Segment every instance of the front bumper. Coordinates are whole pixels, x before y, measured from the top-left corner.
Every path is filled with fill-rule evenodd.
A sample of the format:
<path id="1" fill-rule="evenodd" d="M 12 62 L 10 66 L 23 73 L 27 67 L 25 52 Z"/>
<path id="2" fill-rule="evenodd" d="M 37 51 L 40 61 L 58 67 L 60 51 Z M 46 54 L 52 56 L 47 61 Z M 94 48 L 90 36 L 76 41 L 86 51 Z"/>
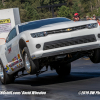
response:
<path id="1" fill-rule="evenodd" d="M 58 40 L 44 43 L 43 50 L 38 51 L 33 54 L 32 54 L 31 58 L 34 59 L 36 59 L 46 57 L 58 55 L 63 54 L 75 52 L 80 51 L 85 51 L 94 49 L 99 48 L 100 48 L 100 41 L 97 40 L 94 34 L 90 35 L 80 36 L 78 37 L 70 38 Z"/>
<path id="2" fill-rule="evenodd" d="M 57 55 L 63 54 L 70 53 L 78 51 L 85 51 L 94 49 L 99 48 L 100 48 L 100 45 L 98 44 L 94 44 L 96 45 L 91 45 L 79 47 L 71 48 L 62 50 L 56 51 L 45 53 L 42 54 L 42 57 L 47 57 Z"/>

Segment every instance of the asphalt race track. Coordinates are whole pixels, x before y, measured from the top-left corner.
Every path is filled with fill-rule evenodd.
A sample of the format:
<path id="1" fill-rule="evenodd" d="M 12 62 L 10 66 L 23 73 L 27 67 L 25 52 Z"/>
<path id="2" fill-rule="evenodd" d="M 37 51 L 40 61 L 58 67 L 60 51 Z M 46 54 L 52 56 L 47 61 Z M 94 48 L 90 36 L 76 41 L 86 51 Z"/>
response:
<path id="1" fill-rule="evenodd" d="M 35 76 L 37 75 L 28 75 L 23 77 L 17 78 L 13 84 L 6 85 L 2 85 L 0 82 L 0 91 L 12 91 L 16 92 L 27 91 L 45 91 L 46 93 L 46 95 L 32 95 L 34 94 L 26 95 L 10 95 L 4 94 L 6 95 L 0 95 L 0 100 L 100 100 L 100 94 L 95 94 L 89 95 L 91 94 L 78 95 L 79 91 L 100 91 L 100 64 L 93 64 L 90 60 L 86 60 L 80 59 L 78 60 L 73 62 L 72 65 L 71 75 L 67 77 L 63 78 L 59 77 L 55 71 L 52 71 L 50 70 L 42 74 L 37 77 Z"/>

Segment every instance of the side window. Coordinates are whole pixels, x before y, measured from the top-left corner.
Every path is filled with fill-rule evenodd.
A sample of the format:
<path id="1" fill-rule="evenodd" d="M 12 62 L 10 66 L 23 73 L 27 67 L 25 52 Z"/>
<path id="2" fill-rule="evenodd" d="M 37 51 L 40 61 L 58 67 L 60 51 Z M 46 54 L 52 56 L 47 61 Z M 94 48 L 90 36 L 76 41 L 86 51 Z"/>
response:
<path id="1" fill-rule="evenodd" d="M 15 37 L 17 36 L 16 28 L 15 28 L 11 30 L 6 40 L 7 43 Z"/>

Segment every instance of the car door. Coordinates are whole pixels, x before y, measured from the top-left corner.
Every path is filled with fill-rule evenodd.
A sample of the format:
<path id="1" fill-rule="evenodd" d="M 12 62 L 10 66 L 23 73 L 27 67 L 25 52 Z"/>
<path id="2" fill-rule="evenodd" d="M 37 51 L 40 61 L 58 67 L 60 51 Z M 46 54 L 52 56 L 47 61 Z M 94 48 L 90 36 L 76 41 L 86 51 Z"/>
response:
<path id="1" fill-rule="evenodd" d="M 14 59 L 15 57 L 17 60 L 18 50 L 18 36 L 16 30 L 16 28 L 13 28 L 10 32 L 6 40 L 6 48 L 4 49 L 6 49 L 5 53 L 6 57 L 8 63 L 12 62 Z"/>

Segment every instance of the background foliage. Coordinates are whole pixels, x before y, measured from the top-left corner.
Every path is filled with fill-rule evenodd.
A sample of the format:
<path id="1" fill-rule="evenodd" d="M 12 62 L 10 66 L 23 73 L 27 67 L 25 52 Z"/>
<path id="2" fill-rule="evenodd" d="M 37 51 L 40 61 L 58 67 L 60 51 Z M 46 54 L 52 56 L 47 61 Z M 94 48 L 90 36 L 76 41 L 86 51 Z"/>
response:
<path id="1" fill-rule="evenodd" d="M 50 9 L 48 8 L 36 8 L 38 7 L 48 5 L 50 5 L 62 3 L 67 3 L 67 4 L 60 7 L 54 7 L 54 13 L 56 17 L 66 17 L 72 19 L 73 19 L 74 12 L 75 14 L 76 12 L 80 14 L 81 18 L 83 18 L 87 16 L 92 17 L 94 13 L 96 16 L 100 16 L 100 0 L 0 0 L 0 9 L 13 8 L 17 7 L 21 10 L 20 11 L 21 22 L 25 22 L 28 21 L 41 19 L 46 18 L 51 18 L 52 16 L 52 12 L 50 7 Z"/>

